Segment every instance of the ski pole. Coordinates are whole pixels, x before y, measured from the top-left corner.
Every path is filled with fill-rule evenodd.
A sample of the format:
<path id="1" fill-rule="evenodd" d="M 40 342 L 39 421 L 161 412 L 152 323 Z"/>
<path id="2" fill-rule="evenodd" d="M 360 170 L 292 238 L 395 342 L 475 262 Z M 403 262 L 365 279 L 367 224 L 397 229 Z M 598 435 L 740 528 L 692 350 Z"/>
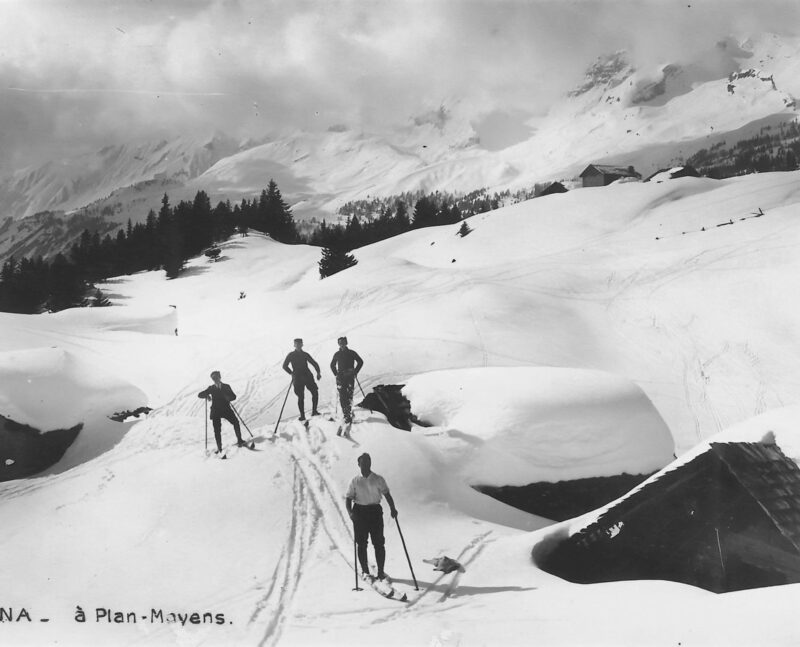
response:
<path id="1" fill-rule="evenodd" d="M 334 399 L 335 403 L 335 414 L 329 415 L 328 420 L 333 422 L 338 416 L 339 399 L 338 395 L 339 391 L 338 383 L 336 386 Z"/>
<path id="2" fill-rule="evenodd" d="M 205 424 L 205 450 L 208 454 L 208 402 L 207 398 L 204 398 L 205 410 L 204 414 Z"/>
<path id="3" fill-rule="evenodd" d="M 419 591 L 419 589 L 414 573 L 408 553 L 404 539 L 397 517 L 394 517 L 396 522 L 397 526 L 401 539 L 404 550 L 409 566 L 415 586 L 415 590 Z"/>
<path id="4" fill-rule="evenodd" d="M 353 540 L 354 550 L 354 564 L 355 586 L 354 591 L 359 591 L 364 590 L 358 586 L 358 577 L 357 554 L 357 547 L 355 535 Z"/>
<path id="5" fill-rule="evenodd" d="M 362 397 L 366 398 L 366 395 L 360 382 L 358 379 L 358 377 L 356 373 L 355 378 L 357 383 L 362 393 Z"/>
<path id="6" fill-rule="evenodd" d="M 232 409 L 237 417 L 244 426 L 250 435 L 252 439 L 253 436 L 254 438 L 253 434 L 239 413 L 233 405 L 234 404 L 230 403 Z"/>
<path id="7" fill-rule="evenodd" d="M 279 414 L 278 420 L 276 424 L 275 428 L 273 432 L 273 436 L 276 435 L 279 424 L 281 420 L 284 409 L 292 386 L 292 382 L 291 380 L 289 386 L 287 389 L 285 398 Z"/>

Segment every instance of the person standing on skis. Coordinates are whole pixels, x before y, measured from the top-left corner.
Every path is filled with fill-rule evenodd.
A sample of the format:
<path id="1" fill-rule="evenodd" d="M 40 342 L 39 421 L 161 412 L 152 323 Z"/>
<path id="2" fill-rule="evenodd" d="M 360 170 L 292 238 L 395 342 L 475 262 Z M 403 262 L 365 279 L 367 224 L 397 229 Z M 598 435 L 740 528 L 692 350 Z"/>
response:
<path id="1" fill-rule="evenodd" d="M 298 401 L 298 407 L 301 421 L 305 421 L 304 398 L 305 388 L 309 390 L 312 396 L 312 415 L 320 415 L 317 409 L 318 403 L 318 389 L 308 365 L 310 363 L 316 371 L 316 379 L 321 380 L 320 367 L 314 359 L 306 352 L 302 350 L 303 340 L 299 338 L 294 340 L 294 350 L 287 355 L 283 364 L 283 369 L 292 376 L 292 382 Z"/>
<path id="2" fill-rule="evenodd" d="M 222 383 L 220 371 L 214 371 L 210 374 L 213 384 L 198 394 L 198 398 L 203 398 L 211 401 L 210 416 L 212 422 L 218 454 L 222 452 L 221 431 L 221 420 L 225 419 L 233 426 L 237 441 L 237 445 L 241 446 L 245 444 L 241 436 L 240 425 L 237 417 L 230 404 L 237 397 L 227 383 Z"/>
<path id="3" fill-rule="evenodd" d="M 352 407 L 354 388 L 356 378 L 363 365 L 363 360 L 356 352 L 348 348 L 348 340 L 345 336 L 337 338 L 339 349 L 333 356 L 330 367 L 336 379 L 336 383 L 340 401 L 344 422 L 348 424 L 352 423 Z"/>
<path id="4" fill-rule="evenodd" d="M 364 575 L 370 576 L 367 553 L 368 539 L 371 535 L 377 566 L 377 577 L 382 581 L 385 577 L 384 569 L 385 559 L 385 540 L 383 530 L 383 511 L 380 501 L 383 496 L 389 504 L 392 518 L 396 518 L 398 513 L 386 482 L 383 477 L 371 471 L 371 456 L 365 452 L 356 459 L 361 473 L 351 480 L 346 495 L 346 509 L 353 523 L 358 559 Z"/>

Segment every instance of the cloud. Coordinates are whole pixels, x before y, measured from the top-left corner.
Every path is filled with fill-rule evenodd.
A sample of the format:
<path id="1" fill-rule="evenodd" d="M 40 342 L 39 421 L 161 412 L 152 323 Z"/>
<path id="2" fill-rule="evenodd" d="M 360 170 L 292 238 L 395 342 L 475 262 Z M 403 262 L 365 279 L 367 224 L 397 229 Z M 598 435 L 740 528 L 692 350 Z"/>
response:
<path id="1" fill-rule="evenodd" d="M 337 122 L 370 129 L 407 122 L 413 115 L 456 100 L 477 114 L 540 112 L 579 81 L 585 68 L 601 54 L 627 48 L 638 65 L 655 65 L 709 49 L 726 34 L 765 30 L 778 31 L 799 23 L 800 9 L 795 1 L 686 0 L 681 2 L 637 0 L 390 0 L 250 0 L 127 2 L 108 0 L 6 0 L 0 3 L 0 134 L 5 166 L 66 149 L 89 148 L 143 133 L 219 129 L 239 135 L 292 128 L 326 128 Z"/>

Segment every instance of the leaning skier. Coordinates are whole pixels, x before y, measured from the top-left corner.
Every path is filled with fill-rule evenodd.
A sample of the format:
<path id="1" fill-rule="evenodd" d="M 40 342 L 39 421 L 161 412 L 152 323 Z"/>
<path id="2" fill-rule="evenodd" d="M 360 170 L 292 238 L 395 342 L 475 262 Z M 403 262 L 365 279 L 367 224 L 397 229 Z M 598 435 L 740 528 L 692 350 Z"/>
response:
<path id="1" fill-rule="evenodd" d="M 287 355 L 283 364 L 283 369 L 292 376 L 292 382 L 298 402 L 299 417 L 300 421 L 305 421 L 304 396 L 306 387 L 312 394 L 312 415 L 320 415 L 317 409 L 318 403 L 318 387 L 308 366 L 309 362 L 315 368 L 317 381 L 321 379 L 320 367 L 310 354 L 302 350 L 303 340 L 298 338 L 294 340 L 294 350 Z"/>
<path id="2" fill-rule="evenodd" d="M 352 423 L 352 407 L 354 388 L 356 378 L 363 365 L 363 361 L 358 353 L 347 347 L 348 341 L 345 336 L 337 338 L 339 349 L 333 356 L 330 367 L 335 377 L 344 421 L 347 425 Z"/>
<path id="3" fill-rule="evenodd" d="M 220 371 L 214 371 L 210 374 L 213 384 L 198 394 L 198 398 L 203 398 L 211 401 L 210 418 L 212 422 L 217 448 L 217 453 L 222 453 L 221 430 L 221 420 L 225 419 L 233 426 L 237 441 L 237 445 L 241 446 L 245 444 L 241 436 L 239 421 L 232 408 L 230 402 L 236 399 L 236 395 L 228 384 L 222 382 Z"/>
<path id="4" fill-rule="evenodd" d="M 383 477 L 371 471 L 371 456 L 364 452 L 357 460 L 361 473 L 351 480 L 346 495 L 346 509 L 353 523 L 358 559 L 364 576 L 370 577 L 367 553 L 368 539 L 371 535 L 377 566 L 377 577 L 382 581 L 385 577 L 384 569 L 385 559 L 385 542 L 383 530 L 383 511 L 380 503 L 382 495 L 389 504 L 392 518 L 396 518 L 398 513 L 386 482 Z"/>

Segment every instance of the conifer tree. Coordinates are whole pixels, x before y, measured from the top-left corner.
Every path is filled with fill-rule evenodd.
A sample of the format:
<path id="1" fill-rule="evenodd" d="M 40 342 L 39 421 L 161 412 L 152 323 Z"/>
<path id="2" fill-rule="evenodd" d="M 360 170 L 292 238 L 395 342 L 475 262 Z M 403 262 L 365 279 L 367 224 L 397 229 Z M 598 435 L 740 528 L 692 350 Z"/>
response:
<path id="1" fill-rule="evenodd" d="M 323 247 L 321 259 L 318 264 L 321 279 L 325 278 L 357 264 L 357 260 L 352 255 L 337 247 Z"/>
<path id="2" fill-rule="evenodd" d="M 259 208 L 264 210 L 263 216 L 266 227 L 264 231 L 280 242 L 293 243 L 297 241 L 297 230 L 291 213 L 291 209 L 283 199 L 280 191 L 274 179 L 270 179 L 267 189 L 263 191 L 259 203 Z"/>
<path id="3" fill-rule="evenodd" d="M 75 265 L 69 263 L 63 254 L 57 254 L 50 265 L 49 270 L 47 309 L 54 311 L 83 305 L 86 288 L 84 281 L 80 276 Z"/>
<path id="4" fill-rule="evenodd" d="M 406 231 L 410 229 L 410 221 L 407 208 L 405 203 L 401 201 L 398 201 L 394 218 L 394 227 L 398 233 Z"/>
<path id="5" fill-rule="evenodd" d="M 436 224 L 437 216 L 437 210 L 436 205 L 432 198 L 423 195 L 416 203 L 414 210 L 413 228 L 416 229 L 431 226 Z"/>

